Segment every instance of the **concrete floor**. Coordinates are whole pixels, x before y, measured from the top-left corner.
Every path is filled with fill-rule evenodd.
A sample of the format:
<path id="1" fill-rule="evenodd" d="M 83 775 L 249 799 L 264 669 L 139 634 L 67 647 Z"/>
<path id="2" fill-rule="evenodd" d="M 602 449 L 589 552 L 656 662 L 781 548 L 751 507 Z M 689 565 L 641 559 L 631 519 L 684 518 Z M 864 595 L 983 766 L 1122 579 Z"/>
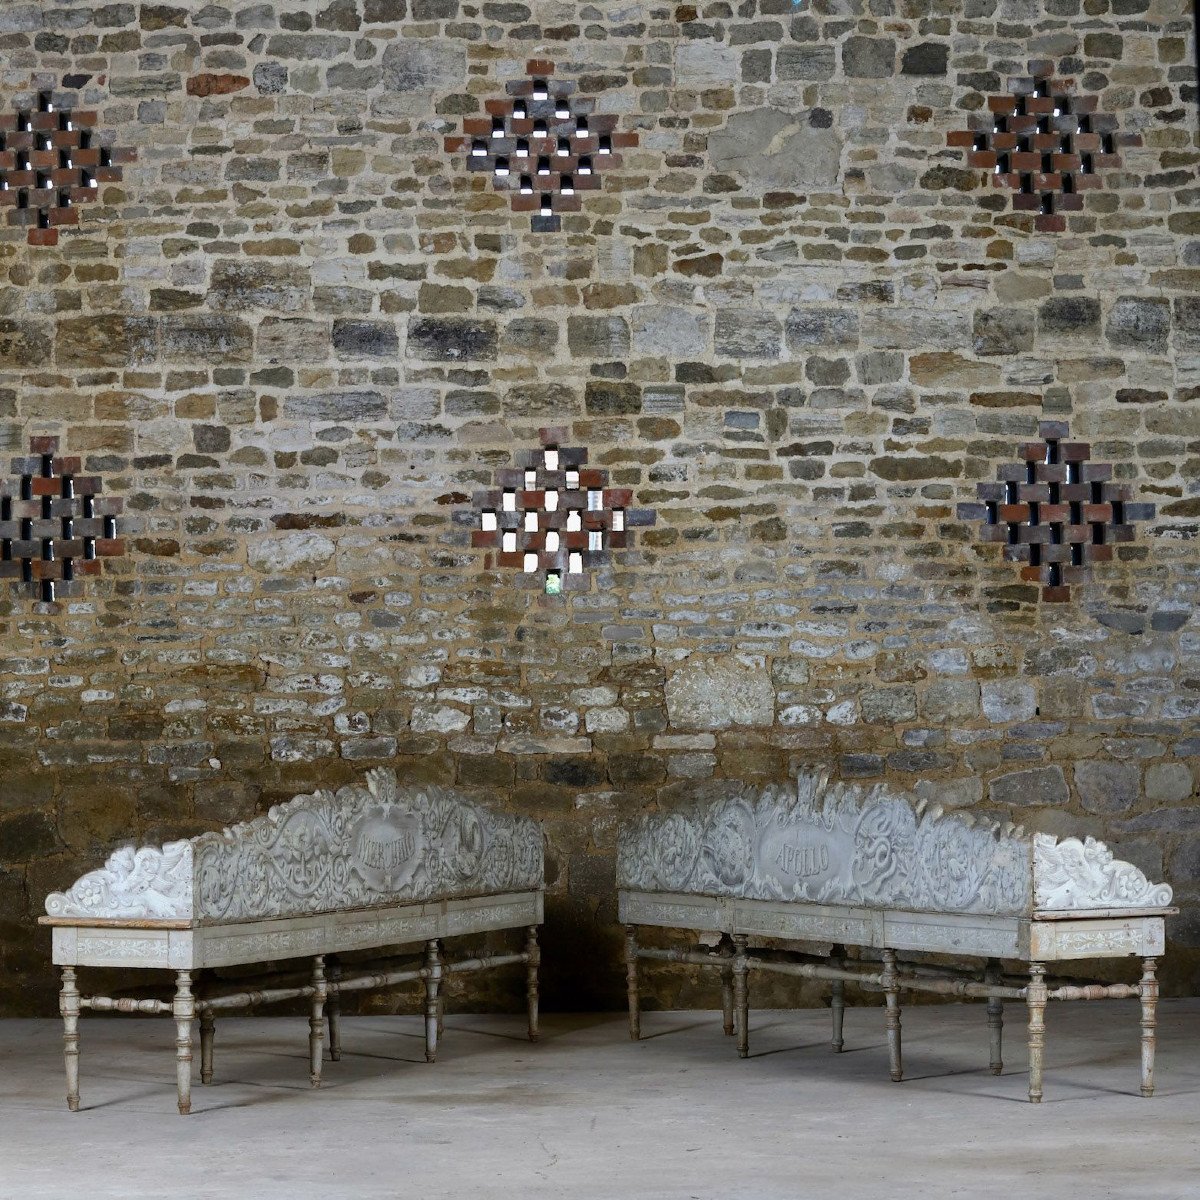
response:
<path id="1" fill-rule="evenodd" d="M 1137 1007 L 1122 1002 L 1050 1006 L 1045 1103 L 1025 1104 L 1023 1010 L 1011 1011 L 1006 1075 L 989 1075 L 982 1006 L 928 1006 L 904 1011 L 906 1083 L 888 1081 L 881 1010 L 847 1010 L 845 1054 L 829 1052 L 827 1011 L 754 1012 L 750 1061 L 740 1061 L 713 1013 L 646 1014 L 642 1043 L 629 1043 L 621 1016 L 546 1016 L 542 1044 L 529 1046 L 518 1018 L 449 1016 L 438 1064 L 424 1064 L 418 1020 L 401 1016 L 347 1019 L 344 1059 L 326 1067 L 326 1086 L 315 1094 L 307 1086 L 305 1021 L 287 1018 L 228 1019 L 218 1027 L 217 1081 L 195 1089 L 192 1117 L 174 1113 L 172 1023 L 162 1018 L 83 1019 L 82 1112 L 64 1109 L 58 1021 L 0 1021 L 0 1197 L 242 1198 L 547 1198 L 713 1200 L 916 1197 L 1200 1198 L 1200 1000 L 1161 1004 L 1158 1096 L 1138 1098 Z"/>

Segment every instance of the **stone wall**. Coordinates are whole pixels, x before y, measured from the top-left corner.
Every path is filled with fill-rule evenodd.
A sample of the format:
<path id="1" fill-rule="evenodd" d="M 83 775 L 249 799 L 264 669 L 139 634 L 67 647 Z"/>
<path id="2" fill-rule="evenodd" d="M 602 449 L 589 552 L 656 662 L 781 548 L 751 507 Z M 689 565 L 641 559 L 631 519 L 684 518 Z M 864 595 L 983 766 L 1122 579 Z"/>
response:
<path id="1" fill-rule="evenodd" d="M 1194 32 L 1186 0 L 965 0 L 961 6 L 846 0 L 580 4 L 563 0 L 307 0 L 143 3 L 9 0 L 0 10 L 3 112 L 76 74 L 77 103 L 135 157 L 53 245 L 28 245 L 21 226 L 0 228 L 0 450 L 15 457 L 49 434 L 123 503 L 124 552 L 70 596 L 46 603 L 13 586 L 0 606 L 0 1012 L 52 1012 L 46 937 L 31 924 L 44 898 L 127 838 L 160 839 L 216 827 L 385 761 L 409 777 L 493 788 L 501 803 L 545 820 L 548 837 L 547 999 L 560 1007 L 621 1003 L 612 859 L 621 814 L 712 778 L 779 779 L 803 763 L 861 780 L 887 778 L 945 804 L 1007 813 L 1037 829 L 1095 833 L 1179 890 L 1167 987 L 1191 991 L 1200 975 L 1200 821 L 1194 801 L 1200 734 L 1197 519 L 1200 515 L 1200 230 Z M 957 514 L 1046 420 L 1063 420 L 1156 515 L 1058 604 Z M 536 233 L 488 178 L 444 146 L 533 59 L 543 57 L 637 140 L 554 233 Z M 658 518 L 559 596 L 472 544 L 474 499 L 551 426 Z M 1059 232 L 1044 232 L 949 141 L 1035 60 L 1046 60 L 1133 136 Z M 685 974 L 662 974 L 661 1003 L 712 1002 Z"/>

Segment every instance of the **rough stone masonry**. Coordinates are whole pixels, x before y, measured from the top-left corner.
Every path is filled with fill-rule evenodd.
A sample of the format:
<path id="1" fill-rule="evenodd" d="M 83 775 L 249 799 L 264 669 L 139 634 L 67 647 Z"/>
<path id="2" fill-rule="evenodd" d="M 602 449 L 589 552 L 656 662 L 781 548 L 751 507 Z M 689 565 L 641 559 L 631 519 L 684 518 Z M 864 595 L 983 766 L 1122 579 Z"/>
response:
<path id="1" fill-rule="evenodd" d="M 273 802 L 390 762 L 403 776 L 485 789 L 548 826 L 547 1003 L 574 1008 L 621 1002 L 612 864 L 617 821 L 667 792 L 782 777 L 809 763 L 1054 832 L 1094 833 L 1178 890 L 1165 983 L 1179 993 L 1200 980 L 1200 625 L 1194 616 L 1200 568 L 1200 186 L 1194 27 L 1187 0 L 749 0 L 671 5 L 634 0 L 7 1 L 0 9 L 0 111 L 65 87 L 130 156 L 55 245 L 29 246 L 20 225 L 0 229 L 0 455 L 27 455 L 30 437 L 53 437 L 123 504 L 124 551 L 74 595 L 46 603 L 14 586 L 0 604 L 0 1013 L 53 1012 L 53 975 L 32 918 L 44 898 L 125 840 L 179 837 L 254 814 Z M 954 514 L 1047 420 L 1063 421 L 1156 516 L 1057 605 Z M 535 577 L 485 567 L 470 497 L 556 425 L 658 522 L 600 560 L 585 589 L 548 597 Z M 488 178 L 442 147 L 535 59 L 546 59 L 637 142 L 553 233 L 535 234 Z M 1060 232 L 1043 232 L 950 143 L 1038 59 L 1132 136 Z M 656 983 L 661 1003 L 713 1003 L 700 982 L 675 974 Z M 511 1003 L 516 989 L 462 998 L 475 1006 Z"/>

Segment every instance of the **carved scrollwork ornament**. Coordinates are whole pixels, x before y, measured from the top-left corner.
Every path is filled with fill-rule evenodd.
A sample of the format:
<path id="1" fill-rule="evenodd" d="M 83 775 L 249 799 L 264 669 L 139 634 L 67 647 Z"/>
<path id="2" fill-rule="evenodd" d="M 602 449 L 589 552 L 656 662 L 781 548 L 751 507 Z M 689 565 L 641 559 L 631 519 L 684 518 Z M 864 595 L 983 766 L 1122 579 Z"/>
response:
<path id="1" fill-rule="evenodd" d="M 334 792 L 322 789 L 271 808 L 266 815 L 228 829 L 155 848 L 125 847 L 113 853 L 103 869 L 88 873 L 67 891 L 47 898 L 47 912 L 53 916 L 194 919 L 204 923 L 269 918 L 457 896 L 475 896 L 542 887 L 544 873 L 541 825 L 528 818 L 498 813 L 449 788 L 398 786 L 393 772 L 378 767 L 367 774 L 365 786 L 351 785 Z"/>
<path id="2" fill-rule="evenodd" d="M 1025 915 L 1032 911 L 1037 880 L 1037 909 L 1070 909 L 1165 906 L 1171 900 L 1169 887 L 1151 884 L 1132 864 L 1119 862 L 1101 842 L 1034 837 L 1018 827 L 978 821 L 968 814 L 943 811 L 882 784 L 869 788 L 829 781 L 825 775 L 809 772 L 798 777 L 794 793 L 774 784 L 758 792 L 641 815 L 622 826 L 618 850 L 618 884 L 622 889 L 882 907 L 923 912 L 959 911 L 995 915 Z"/>

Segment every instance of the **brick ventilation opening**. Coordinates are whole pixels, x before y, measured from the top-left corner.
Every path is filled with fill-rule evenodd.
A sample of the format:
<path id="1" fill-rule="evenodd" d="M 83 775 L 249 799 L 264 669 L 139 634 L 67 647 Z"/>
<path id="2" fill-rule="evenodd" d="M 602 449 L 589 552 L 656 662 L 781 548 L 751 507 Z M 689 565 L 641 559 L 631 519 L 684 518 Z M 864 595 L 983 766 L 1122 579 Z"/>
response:
<path id="1" fill-rule="evenodd" d="M 962 503 L 957 510 L 960 520 L 982 520 L 981 541 L 1004 544 L 1004 558 L 1022 563 L 1021 579 L 1042 584 L 1042 599 L 1049 602 L 1067 602 L 1071 586 L 1087 579 L 1092 563 L 1111 560 L 1115 544 L 1134 540 L 1134 521 L 1154 518 L 1154 503 L 1131 503 L 1132 487 L 1112 482 L 1112 464 L 1090 462 L 1090 444 L 1064 441 L 1070 435 L 1066 422 L 1046 421 L 1039 424 L 1039 441 L 1020 447 L 1021 463 L 999 468 L 996 482 L 976 485 L 980 503 Z"/>
<path id="2" fill-rule="evenodd" d="M 29 457 L 12 459 L 12 470 L 20 479 L 0 483 L 0 579 L 26 588 L 37 600 L 49 601 L 82 595 L 83 578 L 100 574 L 103 558 L 124 554 L 124 541 L 117 537 L 116 520 L 122 509 L 121 498 L 99 498 L 102 486 L 97 477 L 82 476 L 79 457 L 58 457 L 59 439 L 55 437 L 32 437 Z"/>
<path id="3" fill-rule="evenodd" d="M 66 99 L 72 94 L 41 91 L 29 107 L 19 107 L 15 113 L 0 114 L 0 208 L 5 209 L 9 226 L 25 226 L 29 245 L 56 246 L 60 227 L 79 224 L 79 206 L 96 200 L 100 184 L 122 180 L 121 163 L 135 160 L 134 150 L 112 149 L 111 139 L 95 133 L 96 112 L 72 108 Z"/>
<path id="4" fill-rule="evenodd" d="M 508 193 L 513 211 L 530 214 L 533 232 L 558 232 L 561 228 L 561 213 L 581 211 L 581 193 L 600 189 L 602 173 L 622 165 L 620 150 L 638 145 L 638 134 L 616 132 L 617 116 L 595 114 L 595 100 L 579 96 L 574 82 L 554 79 L 554 64 L 544 60 L 529 60 L 526 68 L 529 79 L 507 84 L 505 98 L 485 101 L 485 117 L 464 118 L 463 135 L 444 138 L 446 152 L 465 153 L 468 170 L 489 174 L 496 189 Z"/>
<path id="5" fill-rule="evenodd" d="M 588 590 L 588 570 L 610 561 L 610 551 L 633 546 L 633 529 L 655 525 L 656 513 L 651 509 L 631 509 L 632 489 L 610 488 L 608 471 L 587 468 L 587 449 L 559 445 L 567 437 L 565 429 L 540 429 L 541 449 L 517 455 L 515 467 L 495 472 L 496 488 L 475 494 L 477 522 L 471 545 L 489 550 L 484 566 L 516 569 L 541 578 L 546 594 Z"/>
<path id="6" fill-rule="evenodd" d="M 1073 79 L 1054 78 L 1052 62 L 1032 61 L 1029 76 L 1010 78 L 1008 94 L 988 97 L 988 112 L 971 117 L 971 129 L 948 134 L 949 146 L 968 149 L 968 166 L 990 171 L 994 187 L 1011 189 L 1014 210 L 1035 213 L 1035 230 L 1060 233 L 1066 229 L 1065 213 L 1082 211 L 1085 192 L 1102 187 L 1101 171 L 1122 165 L 1117 148 L 1141 146 L 1141 135 L 1117 132 L 1117 117 L 1096 113 L 1097 97 L 1075 95 Z"/>

